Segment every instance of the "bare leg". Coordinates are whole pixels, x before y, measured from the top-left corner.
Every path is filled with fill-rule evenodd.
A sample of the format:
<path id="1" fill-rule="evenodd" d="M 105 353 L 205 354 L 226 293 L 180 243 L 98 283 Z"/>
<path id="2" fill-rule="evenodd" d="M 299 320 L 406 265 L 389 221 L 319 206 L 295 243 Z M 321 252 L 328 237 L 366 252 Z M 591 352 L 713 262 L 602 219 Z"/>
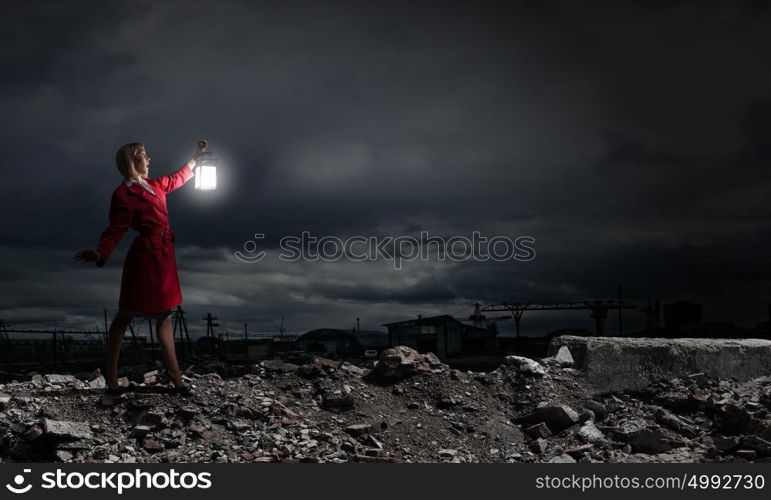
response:
<path id="1" fill-rule="evenodd" d="M 163 356 L 165 366 L 170 377 L 175 386 L 180 386 L 184 385 L 181 374 L 176 355 L 171 316 L 167 316 L 163 319 L 156 320 L 156 332 Z"/>
<path id="2" fill-rule="evenodd" d="M 114 389 L 118 389 L 118 365 L 122 343 L 125 331 L 131 320 L 122 316 L 116 315 L 110 326 L 108 337 L 108 359 L 105 378 L 108 388 Z"/>

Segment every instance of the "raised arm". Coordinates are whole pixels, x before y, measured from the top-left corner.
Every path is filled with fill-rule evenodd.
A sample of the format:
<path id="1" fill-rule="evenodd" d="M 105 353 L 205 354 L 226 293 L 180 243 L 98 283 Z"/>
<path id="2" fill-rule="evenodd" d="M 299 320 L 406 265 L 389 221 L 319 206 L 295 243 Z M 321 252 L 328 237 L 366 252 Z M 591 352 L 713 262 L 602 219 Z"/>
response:
<path id="1" fill-rule="evenodd" d="M 186 164 L 173 173 L 156 179 L 156 183 L 164 192 L 169 193 L 175 190 L 183 185 L 194 176 L 193 168 L 195 167 L 196 161 L 206 149 L 208 145 L 207 140 L 199 140 L 197 144 L 197 148 L 195 153 Z"/>
<path id="2" fill-rule="evenodd" d="M 99 267 L 105 266 L 104 265 L 125 234 L 130 227 L 132 218 L 132 211 L 127 199 L 121 196 L 117 190 L 112 196 L 111 205 L 109 213 L 109 225 L 102 233 L 99 244 L 96 251 L 99 257 L 95 264 Z"/>
<path id="3" fill-rule="evenodd" d="M 160 177 L 156 179 L 156 183 L 164 192 L 169 193 L 175 190 L 183 185 L 194 176 L 192 168 L 195 166 L 195 161 L 192 159 L 176 171 L 169 175 Z"/>

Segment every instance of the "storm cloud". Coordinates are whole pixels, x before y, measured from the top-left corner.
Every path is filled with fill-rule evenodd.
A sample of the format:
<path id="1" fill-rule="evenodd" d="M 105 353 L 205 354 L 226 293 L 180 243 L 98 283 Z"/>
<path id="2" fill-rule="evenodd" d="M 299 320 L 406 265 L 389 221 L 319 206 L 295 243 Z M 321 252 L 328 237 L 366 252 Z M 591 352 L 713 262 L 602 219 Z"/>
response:
<path id="1" fill-rule="evenodd" d="M 152 157 L 151 176 L 168 174 L 188 159 L 198 138 L 206 138 L 221 160 L 218 191 L 203 194 L 187 186 L 168 197 L 185 307 L 196 332 L 205 311 L 219 316 L 224 328 L 273 331 L 283 313 L 290 331 L 353 326 L 358 316 L 364 329 L 422 314 L 470 314 L 473 302 L 578 300 L 615 297 L 617 284 L 623 285 L 625 299 L 642 305 L 650 298 L 703 302 L 706 320 L 725 320 L 748 326 L 767 319 L 771 196 L 771 13 L 760 2 L 462 2 L 445 4 L 405 2 L 10 2 L 2 43 L 3 78 L 0 93 L 3 182 L 0 317 L 14 326 L 101 326 L 103 308 L 117 307 L 121 264 L 131 233 L 102 270 L 72 262 L 75 250 L 95 246 L 106 223 L 111 191 L 121 182 L 113 158 L 120 144 L 141 140 Z M 533 236 L 537 255 L 532 262 L 411 261 L 397 272 L 390 262 L 286 262 L 277 258 L 279 238 L 304 231 L 323 236 L 472 235 Z M 534 333 L 561 327 L 592 327 L 584 313 L 537 317 L 522 326 Z M 234 256 L 258 232 L 267 258 L 249 265 Z M 642 327 L 641 313 L 628 313 L 628 328 Z"/>

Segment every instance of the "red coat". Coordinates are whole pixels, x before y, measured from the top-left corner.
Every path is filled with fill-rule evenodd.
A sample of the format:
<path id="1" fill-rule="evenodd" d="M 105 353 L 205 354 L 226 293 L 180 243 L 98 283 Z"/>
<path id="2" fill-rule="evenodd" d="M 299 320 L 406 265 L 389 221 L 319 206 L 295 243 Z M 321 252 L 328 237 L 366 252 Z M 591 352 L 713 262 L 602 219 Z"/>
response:
<path id="1" fill-rule="evenodd" d="M 117 187 L 112 196 L 109 218 L 109 225 L 101 235 L 97 251 L 101 257 L 97 264 L 102 267 L 129 228 L 139 231 L 125 258 L 121 282 L 119 309 L 141 313 L 150 314 L 169 310 L 182 303 L 182 297 L 175 259 L 174 235 L 169 226 L 166 195 L 181 186 L 194 176 L 190 166 L 186 164 L 170 175 L 146 180 L 156 194 L 152 194 L 137 183 L 128 186 L 124 183 Z"/>

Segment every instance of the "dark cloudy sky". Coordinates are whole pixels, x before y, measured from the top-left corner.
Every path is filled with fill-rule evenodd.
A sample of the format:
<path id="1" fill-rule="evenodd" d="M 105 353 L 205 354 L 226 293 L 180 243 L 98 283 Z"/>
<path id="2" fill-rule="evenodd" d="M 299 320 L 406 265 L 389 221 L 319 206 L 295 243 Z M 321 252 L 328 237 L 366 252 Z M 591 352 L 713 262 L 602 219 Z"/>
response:
<path id="1" fill-rule="evenodd" d="M 101 308 L 117 308 L 121 264 L 131 232 L 103 270 L 70 260 L 76 249 L 95 247 L 106 222 L 111 191 L 120 183 L 113 153 L 125 142 L 142 141 L 152 157 L 151 176 L 168 174 L 190 157 L 197 139 L 206 138 L 222 159 L 219 190 L 201 194 L 188 185 L 168 197 L 185 304 L 195 329 L 209 310 L 229 328 L 269 331 L 284 313 L 289 331 L 352 326 L 358 316 L 364 329 L 422 314 L 470 314 L 473 301 L 563 301 L 613 297 L 620 282 L 629 301 L 688 299 L 704 303 L 706 320 L 726 320 L 749 326 L 766 318 L 771 295 L 771 218 L 771 13 L 762 2 L 722 1 L 561 2 L 548 0 L 527 2 L 252 2 L 41 2 L 5 2 L 0 44 L 3 77 L 0 81 L 2 211 L 0 318 L 15 326 L 101 326 Z M 271 250 L 280 237 L 305 230 L 317 235 L 399 236 L 427 231 L 437 235 L 532 235 L 537 255 L 533 262 L 412 262 L 395 272 L 390 262 L 281 262 Z M 558 327 L 592 327 L 587 314 L 528 315 L 522 325 L 529 334 Z M 242 263 L 232 255 L 257 232 L 266 234 L 267 259 L 255 264 Z M 629 327 L 643 324 L 643 315 L 629 313 Z"/>

